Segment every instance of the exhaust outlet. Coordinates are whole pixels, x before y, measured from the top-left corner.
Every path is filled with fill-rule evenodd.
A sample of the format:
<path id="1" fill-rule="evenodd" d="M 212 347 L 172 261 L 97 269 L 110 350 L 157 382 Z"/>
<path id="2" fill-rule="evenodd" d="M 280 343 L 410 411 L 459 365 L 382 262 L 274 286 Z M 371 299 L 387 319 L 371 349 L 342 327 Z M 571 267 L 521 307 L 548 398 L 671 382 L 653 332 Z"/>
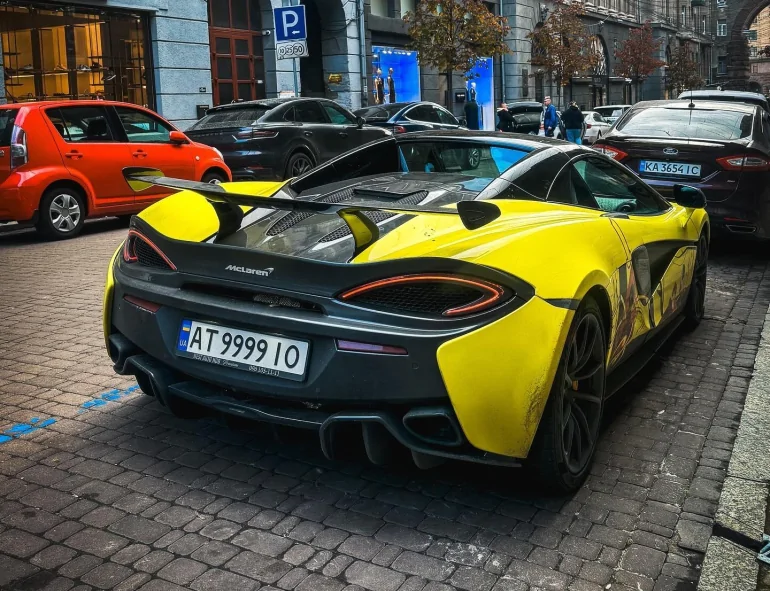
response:
<path id="1" fill-rule="evenodd" d="M 416 409 L 409 412 L 403 417 L 403 425 L 411 434 L 424 442 L 436 445 L 456 447 L 462 445 L 464 438 L 455 417 L 442 407 Z"/>

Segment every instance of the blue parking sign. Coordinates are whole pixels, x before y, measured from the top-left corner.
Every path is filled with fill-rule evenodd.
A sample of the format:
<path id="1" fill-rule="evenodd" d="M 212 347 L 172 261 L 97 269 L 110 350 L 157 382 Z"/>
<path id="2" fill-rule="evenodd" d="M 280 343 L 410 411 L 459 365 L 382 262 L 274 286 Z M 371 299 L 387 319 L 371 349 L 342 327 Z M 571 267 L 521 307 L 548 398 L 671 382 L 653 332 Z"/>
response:
<path id="1" fill-rule="evenodd" d="M 273 8 L 276 37 L 276 43 L 291 41 L 305 40 L 307 37 L 306 31 L 305 8 L 302 4 L 294 6 L 289 6 Z"/>

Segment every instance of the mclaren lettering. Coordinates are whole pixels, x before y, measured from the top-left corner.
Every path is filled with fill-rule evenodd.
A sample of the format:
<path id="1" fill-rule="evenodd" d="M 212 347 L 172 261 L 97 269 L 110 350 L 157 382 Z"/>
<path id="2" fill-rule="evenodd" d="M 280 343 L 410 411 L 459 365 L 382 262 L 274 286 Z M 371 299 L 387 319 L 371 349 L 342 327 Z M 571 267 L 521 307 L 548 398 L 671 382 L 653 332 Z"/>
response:
<path id="1" fill-rule="evenodd" d="M 273 271 L 273 268 L 259 269 L 254 269 L 241 266 L 232 265 L 228 265 L 225 270 L 237 272 L 246 274 L 262 276 L 268 277 Z"/>

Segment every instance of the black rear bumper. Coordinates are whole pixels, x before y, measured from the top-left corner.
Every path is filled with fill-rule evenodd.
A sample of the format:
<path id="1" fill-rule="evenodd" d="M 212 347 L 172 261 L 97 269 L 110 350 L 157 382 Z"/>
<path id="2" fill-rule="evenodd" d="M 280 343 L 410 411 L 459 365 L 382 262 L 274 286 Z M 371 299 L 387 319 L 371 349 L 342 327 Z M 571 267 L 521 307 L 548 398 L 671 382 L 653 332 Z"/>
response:
<path id="1" fill-rule="evenodd" d="M 415 401 L 414 405 L 378 405 L 370 401 L 366 408 L 334 409 L 328 406 L 299 404 L 256 396 L 214 386 L 181 373 L 142 352 L 122 334 L 114 333 L 109 337 L 109 350 L 116 372 L 122 375 L 134 375 L 143 392 L 154 397 L 165 406 L 182 403 L 192 404 L 227 415 L 288 427 L 310 430 L 318 434 L 322 451 L 327 458 L 334 459 L 346 454 L 351 434 L 358 436 L 369 460 L 376 464 L 384 464 L 394 457 L 399 447 L 408 449 L 418 467 L 430 467 L 439 459 L 455 459 L 508 467 L 519 466 L 518 460 L 485 452 L 472 447 L 467 441 L 447 399 L 438 400 L 433 404 Z"/>

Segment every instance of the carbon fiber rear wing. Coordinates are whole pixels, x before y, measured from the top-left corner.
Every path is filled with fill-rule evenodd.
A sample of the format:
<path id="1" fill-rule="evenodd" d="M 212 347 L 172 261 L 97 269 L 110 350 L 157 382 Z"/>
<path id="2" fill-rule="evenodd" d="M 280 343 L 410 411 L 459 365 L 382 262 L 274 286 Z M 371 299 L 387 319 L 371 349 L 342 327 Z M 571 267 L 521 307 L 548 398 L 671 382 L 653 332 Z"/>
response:
<path id="1" fill-rule="evenodd" d="M 234 233 L 240 228 L 244 214 L 240 206 L 257 207 L 288 211 L 302 211 L 330 215 L 338 215 L 349 227 L 355 242 L 355 257 L 379 238 L 379 228 L 364 212 L 383 211 L 398 214 L 416 215 L 425 214 L 458 216 L 467 230 L 475 230 L 497 219 L 501 215 L 497 205 L 489 201 L 459 201 L 454 209 L 424 205 L 402 205 L 386 201 L 370 200 L 347 200 L 341 203 L 329 203 L 318 200 L 307 200 L 259 196 L 229 192 L 219 185 L 166 177 L 157 169 L 138 167 L 123 168 L 123 175 L 130 188 L 135 192 L 141 192 L 155 185 L 171 189 L 192 191 L 205 197 L 214 207 L 220 222 L 217 240 Z"/>

